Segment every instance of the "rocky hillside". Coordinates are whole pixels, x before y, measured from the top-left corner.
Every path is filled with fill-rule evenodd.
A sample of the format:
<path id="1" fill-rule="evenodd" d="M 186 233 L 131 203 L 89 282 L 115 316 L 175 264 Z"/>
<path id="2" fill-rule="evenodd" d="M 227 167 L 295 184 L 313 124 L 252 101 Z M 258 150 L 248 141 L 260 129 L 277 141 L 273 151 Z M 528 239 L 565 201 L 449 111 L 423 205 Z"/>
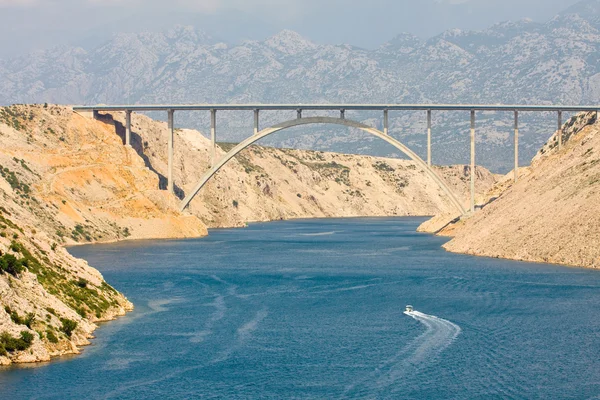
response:
<path id="1" fill-rule="evenodd" d="M 514 185 L 505 179 L 493 192 L 499 193 L 496 199 L 472 217 L 450 225 L 440 232 L 454 238 L 444 246 L 449 251 L 520 260 L 555 263 L 600 269 L 600 125 L 594 113 L 580 115 L 570 120 L 561 132 L 565 145 L 559 152 L 556 135 L 541 149 L 531 166 L 520 171 L 520 181 Z"/>
<path id="2" fill-rule="evenodd" d="M 411 161 L 404 160 L 301 150 L 281 149 L 254 146 L 241 153 L 212 178 L 190 205 L 189 212 L 198 217 L 209 227 L 243 226 L 247 221 L 264 221 L 296 218 L 431 215 L 441 212 L 453 212 L 452 205 L 435 183 Z M 182 129 L 175 132 L 175 188 L 180 197 L 194 187 L 204 172 L 209 169 L 210 141 L 197 131 Z M 167 161 L 167 126 L 142 115 L 132 114 L 132 147 L 162 178 L 162 182 L 166 187 Z M 466 205 L 468 194 L 469 168 L 462 166 L 437 167 L 437 171 Z M 102 115 L 101 120 L 120 134 L 124 135 L 124 113 Z M 479 188 L 481 195 L 496 182 L 496 176 L 483 168 L 477 168 Z M 223 155 L 234 145 L 221 143 L 217 151 L 218 157 Z"/>
<path id="3" fill-rule="evenodd" d="M 16 362 L 32 362 L 47 361 L 53 356 L 79 352 L 77 346 L 86 345 L 98 321 L 109 320 L 133 308 L 127 299 L 106 283 L 100 273 L 85 262 L 71 257 L 61 244 L 84 235 L 97 233 L 87 233 L 84 217 L 76 216 L 83 223 L 72 228 L 62 217 L 61 209 L 75 218 L 77 211 L 67 202 L 54 197 L 46 197 L 47 191 L 44 185 L 60 187 L 60 179 L 48 179 L 67 161 L 74 170 L 78 163 L 77 156 L 58 150 L 59 144 L 74 140 L 75 136 L 58 126 L 64 116 L 64 109 L 45 109 L 33 107 L 0 109 L 0 135 L 3 145 L 0 157 L 0 366 Z M 47 158 L 42 158 L 42 149 L 48 150 Z M 111 234 L 119 230 L 115 227 Z"/>
<path id="4" fill-rule="evenodd" d="M 284 31 L 263 41 L 249 41 L 233 45 L 218 42 L 205 33 L 184 26 L 163 32 L 118 35 L 103 45 L 86 49 L 64 46 L 0 61 L 0 104 L 46 102 L 69 104 L 248 102 L 449 103 L 538 103 L 565 104 L 596 103 L 600 92 L 600 65 L 596 51 L 600 42 L 600 1 L 585 0 L 543 24 L 527 20 L 501 23 L 481 31 L 451 30 L 425 41 L 408 34 L 401 34 L 377 49 L 367 50 L 348 45 L 323 45 L 314 43 L 291 31 Z M 316 127 L 307 134 L 278 136 L 268 143 L 291 147 L 390 155 L 395 151 L 359 133 Z M 478 116 L 478 147 L 481 165 L 507 171 L 511 168 L 512 120 L 510 113 L 485 113 Z M 440 164 L 468 163 L 468 116 L 462 113 L 434 114 L 434 157 Z M 546 133 L 555 126 L 555 116 L 522 114 L 522 161 L 527 164 L 547 138 Z M 391 132 L 424 155 L 425 133 L 425 115 L 408 112 L 390 114 Z M 239 141 L 245 133 L 252 132 L 252 117 L 242 113 L 234 113 L 219 121 L 221 137 L 227 141 Z M 181 126 L 205 130 L 208 125 L 208 113 L 187 113 L 177 116 Z M 347 117 L 373 124 L 381 124 L 381 116 L 370 113 L 349 113 Z M 261 123 L 271 124 L 284 118 L 276 113 L 264 113 Z"/>

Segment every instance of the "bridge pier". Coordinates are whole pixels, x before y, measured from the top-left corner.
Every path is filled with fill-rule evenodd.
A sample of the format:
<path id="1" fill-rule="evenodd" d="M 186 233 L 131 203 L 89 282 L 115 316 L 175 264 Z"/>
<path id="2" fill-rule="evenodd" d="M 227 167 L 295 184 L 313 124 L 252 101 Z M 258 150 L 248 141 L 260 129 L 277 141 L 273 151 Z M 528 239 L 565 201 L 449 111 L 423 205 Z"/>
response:
<path id="1" fill-rule="evenodd" d="M 389 112 L 386 108 L 383 113 L 384 115 L 384 130 L 383 128 L 384 133 L 386 136 L 389 135 Z"/>
<path id="2" fill-rule="evenodd" d="M 174 149 L 174 110 L 168 110 L 168 188 L 167 188 L 170 193 L 174 193 L 173 174 L 173 163 L 174 155 L 173 157 Z"/>
<path id="3" fill-rule="evenodd" d="M 216 163 L 216 112 L 215 108 L 210 110 L 211 116 L 211 167 L 215 165 Z"/>
<path id="4" fill-rule="evenodd" d="M 470 134 L 471 152 L 471 175 L 470 188 L 471 194 L 470 205 L 471 213 L 475 213 L 475 110 L 471 110 L 471 130 Z"/>
<path id="5" fill-rule="evenodd" d="M 173 188 L 173 143 L 175 135 L 174 122 L 175 110 L 168 110 L 167 113 L 168 116 L 167 121 L 167 129 L 168 143 L 167 152 L 168 156 L 167 177 L 167 189 L 170 193 L 174 193 Z"/>
<path id="6" fill-rule="evenodd" d="M 342 109 L 340 111 L 340 119 L 343 119 L 341 120 L 345 119 L 345 111 L 346 110 Z"/>
<path id="7" fill-rule="evenodd" d="M 519 113 L 516 109 L 514 112 L 514 153 L 515 151 L 514 158 L 514 182 L 516 183 L 518 180 L 519 157 L 519 124 L 518 126 L 519 120 Z"/>
<path id="8" fill-rule="evenodd" d="M 297 112 L 297 119 L 301 119 L 302 117 L 302 109 L 298 109 Z"/>
<path id="9" fill-rule="evenodd" d="M 131 146 L 131 117 L 132 111 L 130 110 L 126 110 L 125 113 L 125 142 L 126 146 Z"/>
<path id="10" fill-rule="evenodd" d="M 254 135 L 257 135 L 259 131 L 259 109 L 255 109 L 254 112 Z"/>
<path id="11" fill-rule="evenodd" d="M 562 111 L 558 111 L 558 149 L 561 150 L 562 146 Z"/>
<path id="12" fill-rule="evenodd" d="M 431 140 L 432 118 L 432 114 L 431 110 L 427 110 L 427 163 L 430 168 L 432 166 L 431 151 Z"/>

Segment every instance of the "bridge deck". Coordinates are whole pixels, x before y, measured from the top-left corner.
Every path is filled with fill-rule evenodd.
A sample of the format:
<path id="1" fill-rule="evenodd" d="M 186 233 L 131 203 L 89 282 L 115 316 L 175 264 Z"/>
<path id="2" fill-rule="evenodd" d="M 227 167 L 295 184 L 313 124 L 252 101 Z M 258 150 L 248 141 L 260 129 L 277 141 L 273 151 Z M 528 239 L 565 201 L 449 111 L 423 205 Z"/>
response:
<path id="1" fill-rule="evenodd" d="M 425 111 L 429 110 L 436 111 L 491 111 L 556 112 L 560 111 L 573 112 L 596 111 L 600 110 L 600 105 L 525 105 L 445 104 L 170 104 L 148 105 L 135 105 L 99 105 L 73 106 L 74 111 L 166 111 L 170 110 L 179 111 L 239 110 L 329 110 L 333 111 L 346 110 L 357 110 L 361 111 L 376 110 L 382 111 L 386 110 L 401 111 Z"/>

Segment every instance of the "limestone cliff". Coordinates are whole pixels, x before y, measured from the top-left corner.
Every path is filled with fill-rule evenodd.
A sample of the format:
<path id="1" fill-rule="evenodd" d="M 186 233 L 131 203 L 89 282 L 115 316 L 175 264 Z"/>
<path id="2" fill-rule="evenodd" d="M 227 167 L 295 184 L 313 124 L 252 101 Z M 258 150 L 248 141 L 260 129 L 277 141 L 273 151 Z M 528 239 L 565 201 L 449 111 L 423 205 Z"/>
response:
<path id="1" fill-rule="evenodd" d="M 77 165 L 76 157 L 70 158 L 66 154 L 55 151 L 57 147 L 50 138 L 58 133 L 48 132 L 55 129 L 48 125 L 61 116 L 51 117 L 50 110 L 41 111 L 33 108 L 18 108 L 30 111 L 25 119 L 17 115 L 17 108 L 0 109 L 0 136 L 3 145 L 0 154 L 0 287 L 0 366 L 16 362 L 30 362 L 47 361 L 53 356 L 78 352 L 77 346 L 85 345 L 96 327 L 95 322 L 109 320 L 130 310 L 132 306 L 127 299 L 105 282 L 101 274 L 83 261 L 70 256 L 60 243 L 65 236 L 58 229 L 66 230 L 59 210 L 67 205 L 44 196 L 43 184 L 53 185 L 58 181 L 47 181 L 43 178 L 57 171 L 55 158 L 64 157 L 64 164 Z M 47 158 L 42 158 L 42 149 L 48 149 Z M 40 130 L 46 130 L 45 134 L 39 134 Z M 38 111 L 41 118 L 34 117 Z M 57 137 L 57 142 L 64 142 Z"/>
<path id="2" fill-rule="evenodd" d="M 489 197 L 496 199 L 475 215 L 448 226 L 439 233 L 454 237 L 445 247 L 449 251 L 529 261 L 556 263 L 600 269 L 600 125 L 596 120 L 596 113 L 579 114 L 567 122 L 561 131 L 564 145 L 560 151 L 557 145 L 559 133 L 555 133 L 534 159 L 532 165 L 519 171 L 520 180 L 515 185 L 510 174 L 495 187 Z"/>

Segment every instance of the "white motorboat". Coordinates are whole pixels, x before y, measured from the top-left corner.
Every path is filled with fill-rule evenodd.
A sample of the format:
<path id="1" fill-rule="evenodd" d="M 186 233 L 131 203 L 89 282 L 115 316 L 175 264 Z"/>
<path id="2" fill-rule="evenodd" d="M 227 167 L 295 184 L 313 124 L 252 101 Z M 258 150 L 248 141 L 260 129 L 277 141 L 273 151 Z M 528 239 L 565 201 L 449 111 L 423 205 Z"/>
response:
<path id="1" fill-rule="evenodd" d="M 412 313 L 414 310 L 413 306 L 411 305 L 407 305 L 405 311 L 407 313 Z"/>

